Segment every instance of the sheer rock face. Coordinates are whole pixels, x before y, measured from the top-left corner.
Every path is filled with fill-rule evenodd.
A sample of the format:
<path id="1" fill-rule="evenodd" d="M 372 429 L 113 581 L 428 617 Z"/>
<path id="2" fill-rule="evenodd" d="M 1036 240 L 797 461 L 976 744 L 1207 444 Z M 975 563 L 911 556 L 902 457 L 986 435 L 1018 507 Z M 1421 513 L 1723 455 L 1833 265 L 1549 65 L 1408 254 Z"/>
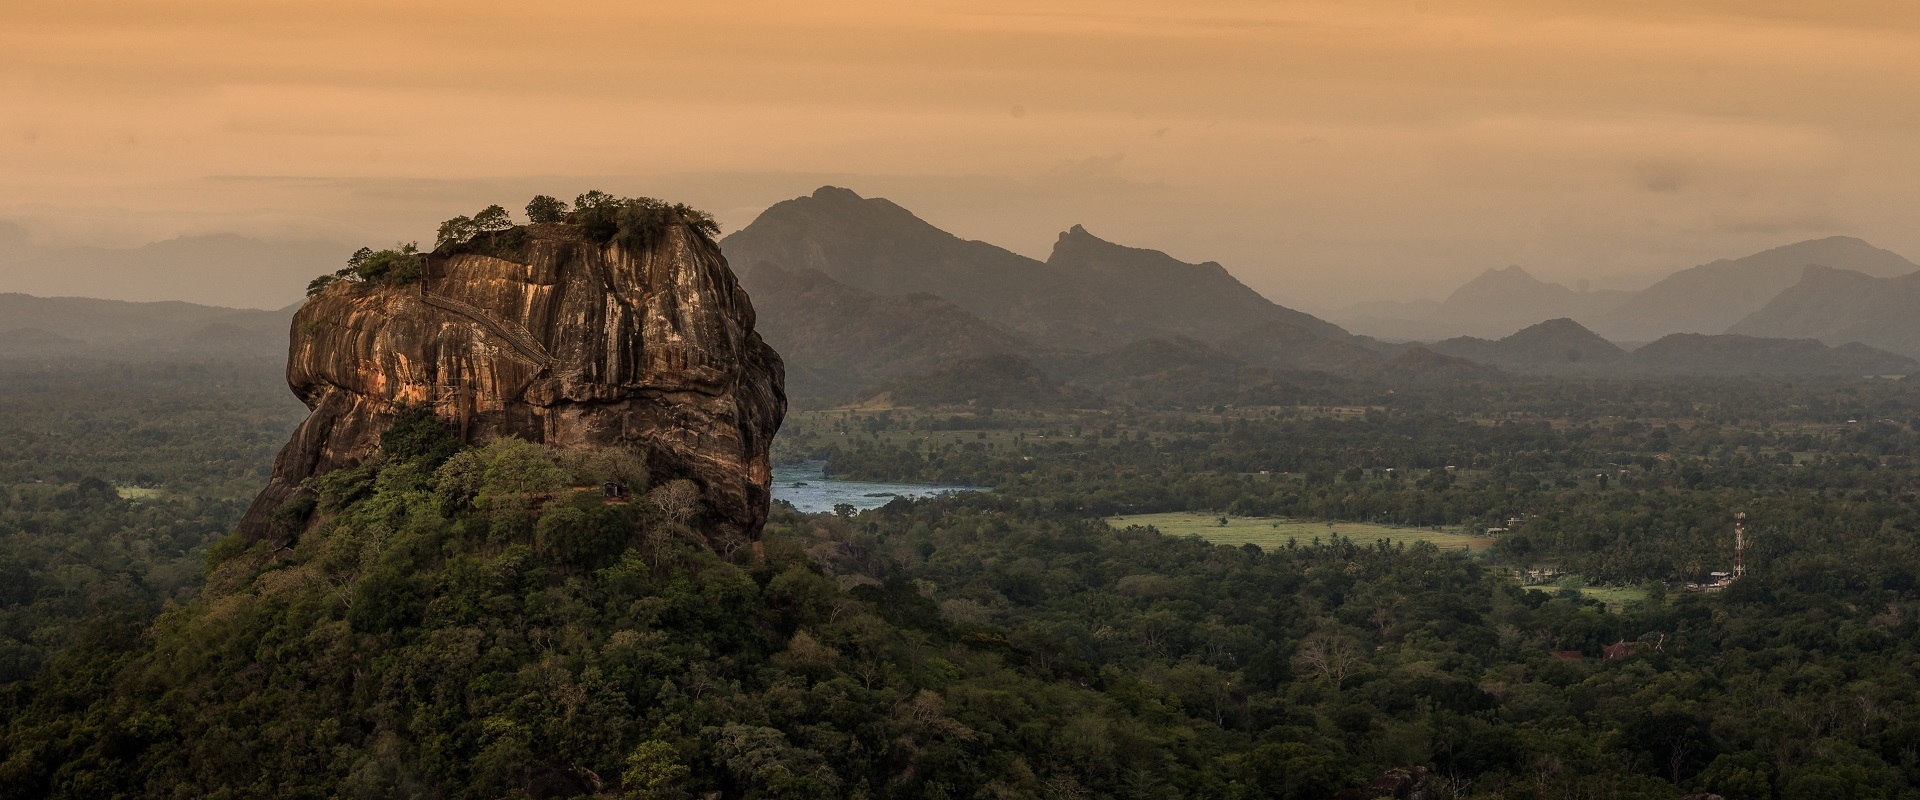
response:
<path id="1" fill-rule="evenodd" d="M 767 516 L 771 476 L 769 446 L 785 412 L 783 361 L 754 331 L 755 312 L 716 245 L 685 227 L 673 226 L 643 249 L 588 241 L 571 226 L 547 225 L 510 230 L 490 255 L 464 248 L 431 257 L 420 285 L 385 286 L 337 282 L 305 303 L 293 320 L 287 376 L 292 389 L 313 411 L 277 458 L 272 481 L 253 503 L 238 530 L 249 541 L 275 535 L 271 517 L 312 476 L 355 464 L 377 453 L 379 436 L 405 405 L 429 404 L 474 443 L 511 435 L 563 449 L 629 445 L 644 447 L 655 482 L 687 477 L 702 488 L 709 516 L 756 537 Z"/>

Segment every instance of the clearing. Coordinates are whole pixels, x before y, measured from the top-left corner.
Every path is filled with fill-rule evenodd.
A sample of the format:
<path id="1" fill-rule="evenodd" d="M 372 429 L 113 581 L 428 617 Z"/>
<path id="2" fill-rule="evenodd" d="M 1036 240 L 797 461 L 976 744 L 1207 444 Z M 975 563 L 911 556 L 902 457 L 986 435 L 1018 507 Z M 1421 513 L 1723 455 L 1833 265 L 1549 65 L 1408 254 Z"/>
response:
<path id="1" fill-rule="evenodd" d="M 1112 527 L 1121 528 L 1134 525 L 1151 526 L 1170 536 L 1196 536 L 1216 544 L 1239 546 L 1249 543 L 1268 549 L 1284 547 L 1290 538 L 1305 546 L 1317 537 L 1324 541 L 1333 534 L 1362 545 L 1371 545 L 1382 538 L 1399 546 L 1428 541 L 1442 549 L 1465 549 L 1471 553 L 1491 549 L 1494 539 L 1450 530 L 1398 527 L 1368 523 L 1312 521 L 1278 518 L 1224 516 L 1227 524 L 1221 525 L 1223 515 L 1187 512 L 1115 516 L 1106 520 Z"/>

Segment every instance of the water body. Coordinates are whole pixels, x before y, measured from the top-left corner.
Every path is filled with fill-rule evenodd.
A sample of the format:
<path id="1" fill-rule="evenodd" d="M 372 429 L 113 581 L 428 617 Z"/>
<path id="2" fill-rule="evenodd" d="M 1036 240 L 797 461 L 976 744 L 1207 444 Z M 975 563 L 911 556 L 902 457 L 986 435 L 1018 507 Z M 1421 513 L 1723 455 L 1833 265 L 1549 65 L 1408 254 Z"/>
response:
<path id="1" fill-rule="evenodd" d="M 970 491 L 981 491 L 979 487 L 845 481 L 824 477 L 825 462 L 804 462 L 774 466 L 772 493 L 773 500 L 787 502 L 803 513 L 831 512 L 836 504 L 849 504 L 860 510 L 879 508 L 897 497 L 920 498 Z"/>

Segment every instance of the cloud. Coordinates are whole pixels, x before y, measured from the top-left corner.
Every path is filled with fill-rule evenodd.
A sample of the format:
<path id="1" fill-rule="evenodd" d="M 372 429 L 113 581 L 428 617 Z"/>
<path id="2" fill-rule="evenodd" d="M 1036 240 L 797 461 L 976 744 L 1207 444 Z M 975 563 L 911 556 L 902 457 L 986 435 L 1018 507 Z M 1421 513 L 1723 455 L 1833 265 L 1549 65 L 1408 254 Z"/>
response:
<path id="1" fill-rule="evenodd" d="M 1638 185 L 1647 192 L 1664 193 L 1676 192 L 1686 188 L 1692 183 L 1692 178 L 1686 166 L 1670 162 L 1652 162 L 1639 164 L 1635 170 Z"/>
<path id="2" fill-rule="evenodd" d="M 1066 160 L 1030 180 L 1035 185 L 1069 193 L 1104 192 L 1138 192 L 1165 189 L 1165 183 L 1134 180 L 1122 175 L 1120 167 L 1126 156 L 1123 152 L 1104 156 L 1092 156 L 1075 160 Z"/>

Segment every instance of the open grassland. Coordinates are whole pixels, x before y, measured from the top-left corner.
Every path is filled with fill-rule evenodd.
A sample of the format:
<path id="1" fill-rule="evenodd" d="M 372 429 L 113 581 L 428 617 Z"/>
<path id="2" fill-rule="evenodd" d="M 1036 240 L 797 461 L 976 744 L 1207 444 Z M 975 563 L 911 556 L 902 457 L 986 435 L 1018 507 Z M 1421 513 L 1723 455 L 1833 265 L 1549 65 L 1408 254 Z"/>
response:
<path id="1" fill-rule="evenodd" d="M 1336 535 L 1366 546 L 1383 539 L 1397 545 L 1410 545 L 1417 542 L 1430 542 L 1442 549 L 1466 549 L 1472 552 L 1488 551 L 1494 540 L 1457 531 L 1397 527 L 1355 522 L 1318 522 L 1276 518 L 1224 516 L 1216 514 L 1173 512 L 1112 517 L 1106 521 L 1114 527 L 1151 526 L 1169 536 L 1196 536 L 1216 544 L 1239 546 L 1250 543 L 1269 549 L 1285 546 L 1290 538 L 1302 545 L 1310 544 L 1317 536 L 1323 542 Z"/>

